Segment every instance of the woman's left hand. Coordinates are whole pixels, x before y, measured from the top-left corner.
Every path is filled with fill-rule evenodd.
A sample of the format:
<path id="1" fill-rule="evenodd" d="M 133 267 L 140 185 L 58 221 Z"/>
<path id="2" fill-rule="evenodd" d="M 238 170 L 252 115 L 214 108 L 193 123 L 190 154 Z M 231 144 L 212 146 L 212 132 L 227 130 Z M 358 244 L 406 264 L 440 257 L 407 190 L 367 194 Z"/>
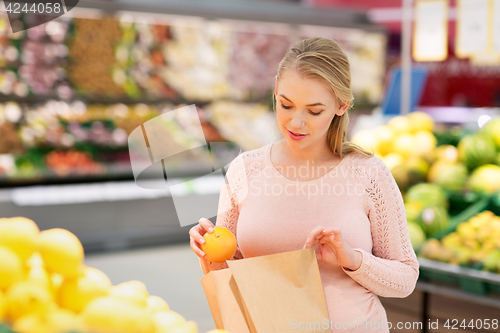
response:
<path id="1" fill-rule="evenodd" d="M 353 250 L 343 239 L 340 229 L 336 228 L 326 228 L 322 226 L 318 226 L 312 230 L 303 248 L 304 249 L 312 247 L 317 244 L 320 244 L 319 250 L 316 250 L 316 254 L 317 260 L 332 265 L 339 265 L 349 270 L 356 270 L 361 266 L 362 260 L 362 254 L 358 251 Z"/>

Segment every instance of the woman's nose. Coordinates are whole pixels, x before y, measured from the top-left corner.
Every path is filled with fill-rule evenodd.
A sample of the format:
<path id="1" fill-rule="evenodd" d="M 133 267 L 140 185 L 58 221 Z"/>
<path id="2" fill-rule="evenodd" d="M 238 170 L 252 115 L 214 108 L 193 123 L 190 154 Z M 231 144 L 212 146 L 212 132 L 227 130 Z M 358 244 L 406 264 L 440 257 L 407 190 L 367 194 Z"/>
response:
<path id="1" fill-rule="evenodd" d="M 291 124 L 294 128 L 301 128 L 303 127 L 305 123 L 301 114 L 299 112 L 292 117 Z"/>

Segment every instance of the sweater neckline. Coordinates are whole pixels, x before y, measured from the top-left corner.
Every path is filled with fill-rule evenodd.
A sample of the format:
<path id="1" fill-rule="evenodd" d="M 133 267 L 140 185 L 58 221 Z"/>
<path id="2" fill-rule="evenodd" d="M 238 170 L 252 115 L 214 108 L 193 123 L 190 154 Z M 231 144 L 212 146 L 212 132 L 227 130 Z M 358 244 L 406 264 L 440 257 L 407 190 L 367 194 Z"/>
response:
<path id="1" fill-rule="evenodd" d="M 275 176 L 279 179 L 289 184 L 293 184 L 302 185 L 315 183 L 320 181 L 330 176 L 334 172 L 338 169 L 346 162 L 347 158 L 350 154 L 345 155 L 338 164 L 331 168 L 327 173 L 320 177 L 310 180 L 306 181 L 294 180 L 289 179 L 282 175 L 274 165 L 271 160 L 271 149 L 275 142 L 268 144 L 265 153 L 265 161 L 267 165 L 271 168 Z"/>

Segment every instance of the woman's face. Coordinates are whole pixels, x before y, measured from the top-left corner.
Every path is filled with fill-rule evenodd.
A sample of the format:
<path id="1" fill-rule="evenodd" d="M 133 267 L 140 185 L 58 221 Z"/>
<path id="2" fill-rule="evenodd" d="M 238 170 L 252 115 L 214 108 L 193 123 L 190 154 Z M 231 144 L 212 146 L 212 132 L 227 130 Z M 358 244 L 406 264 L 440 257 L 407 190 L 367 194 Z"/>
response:
<path id="1" fill-rule="evenodd" d="M 285 71 L 276 83 L 275 91 L 276 97 L 276 108 L 278 125 L 287 142 L 291 148 L 295 147 L 300 149 L 317 144 L 326 145 L 326 140 L 327 132 L 335 114 L 340 116 L 345 112 L 345 108 L 339 108 L 334 95 L 326 84 L 319 80 L 307 78 L 302 78 L 299 74 L 293 71 Z M 304 134 L 304 136 L 294 136 L 289 133 Z"/>

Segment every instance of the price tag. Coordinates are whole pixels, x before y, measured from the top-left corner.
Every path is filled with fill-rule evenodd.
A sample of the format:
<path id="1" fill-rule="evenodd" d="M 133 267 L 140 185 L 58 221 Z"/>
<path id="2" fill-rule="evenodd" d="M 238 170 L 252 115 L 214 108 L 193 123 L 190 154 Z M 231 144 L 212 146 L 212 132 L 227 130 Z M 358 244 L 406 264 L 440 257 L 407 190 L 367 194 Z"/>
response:
<path id="1" fill-rule="evenodd" d="M 415 6 L 415 19 L 413 43 L 413 58 L 417 61 L 440 61 L 445 60 L 447 56 L 448 16 L 448 0 L 418 0 Z"/>
<path id="2" fill-rule="evenodd" d="M 483 53 L 488 51 L 489 15 L 488 11 L 489 7 L 489 0 L 458 0 L 457 5 L 456 32 L 457 32 L 456 45 L 456 52 L 457 57 L 463 58 L 471 56 L 475 54 Z"/>

